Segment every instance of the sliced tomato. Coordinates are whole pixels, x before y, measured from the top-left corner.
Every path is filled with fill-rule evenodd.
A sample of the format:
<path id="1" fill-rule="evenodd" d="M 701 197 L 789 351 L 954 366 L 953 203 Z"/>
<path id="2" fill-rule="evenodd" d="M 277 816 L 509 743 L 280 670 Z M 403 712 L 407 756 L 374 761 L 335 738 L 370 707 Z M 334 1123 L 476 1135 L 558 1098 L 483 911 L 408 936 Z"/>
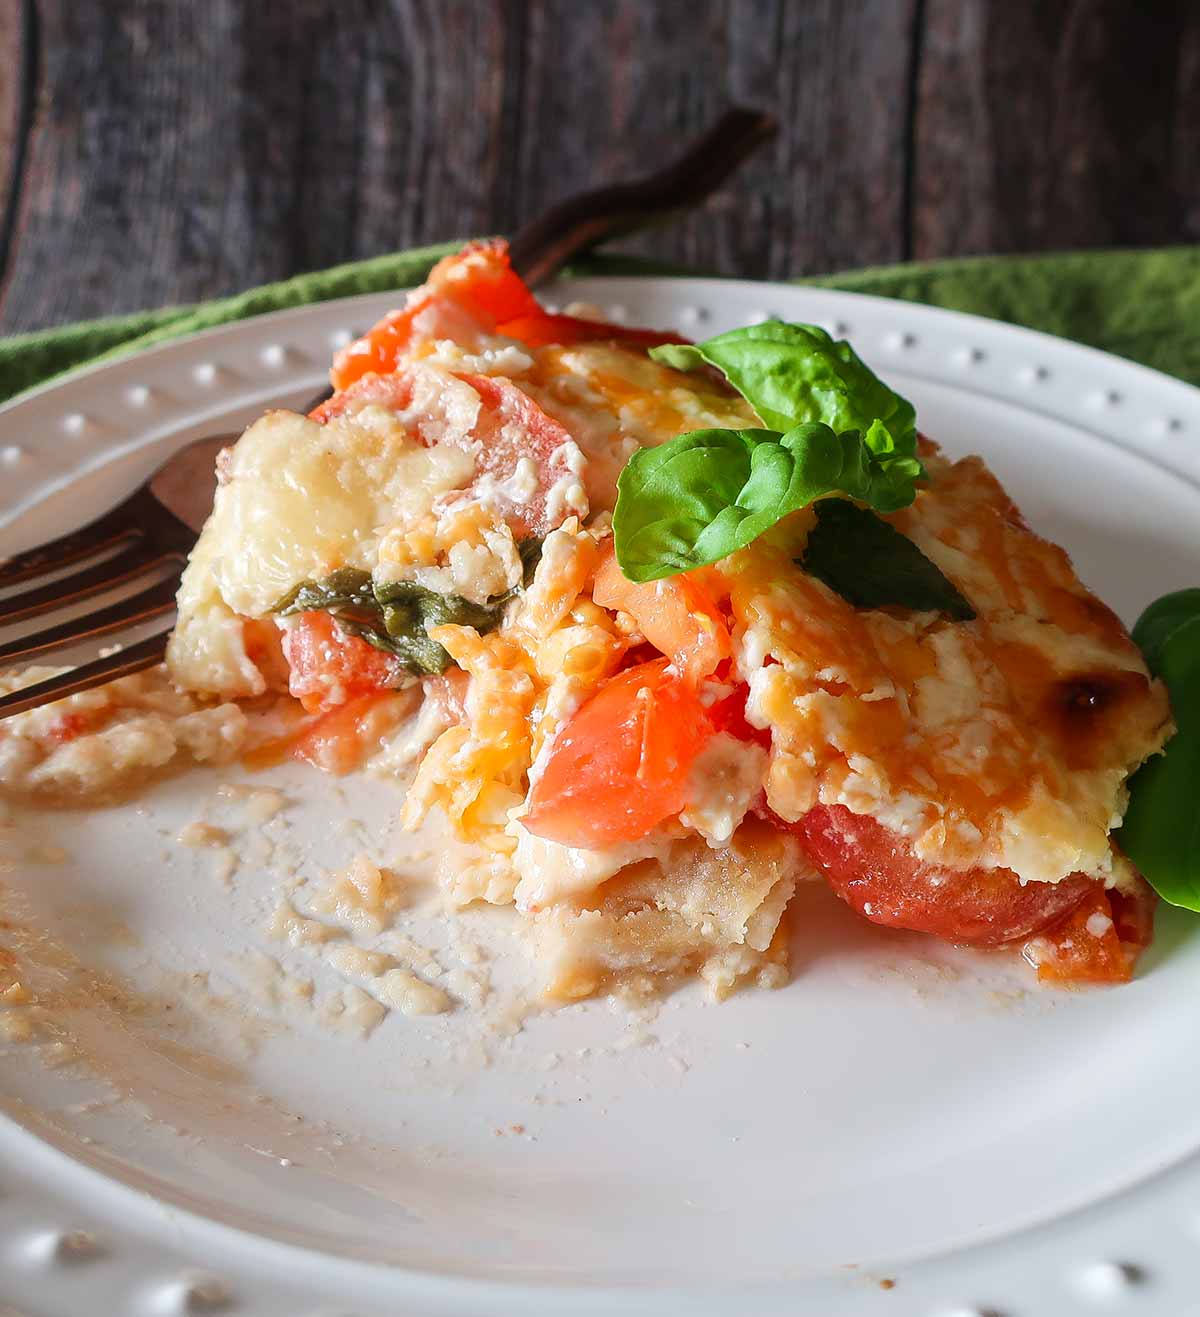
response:
<path id="1" fill-rule="evenodd" d="M 749 693 L 749 686 L 742 685 L 735 688 L 731 694 L 708 708 L 708 716 L 716 730 L 725 732 L 739 740 L 755 743 L 768 751 L 771 747 L 771 730 L 752 726 L 746 718 L 746 703 Z"/>
<path id="2" fill-rule="evenodd" d="M 504 513 L 520 536 L 543 536 L 560 524 L 569 510 L 565 504 L 552 510 L 548 507 L 548 493 L 561 478 L 571 476 L 565 460 L 572 434 L 545 412 L 529 394 L 507 378 L 460 373 L 456 375 L 479 395 L 480 405 L 475 423 L 470 430 L 451 424 L 446 416 L 433 417 L 439 442 L 467 448 L 475 458 L 475 474 L 470 488 L 485 480 L 492 484 L 491 495 L 507 505 Z M 344 413 L 372 403 L 398 412 L 413 406 L 414 382 L 411 370 L 401 369 L 388 375 L 366 374 L 311 412 L 311 418 L 322 424 Z M 523 458 L 532 461 L 534 469 L 531 492 L 524 492 L 519 468 Z M 417 416 L 412 430 L 422 438 L 422 418 Z M 503 482 L 516 475 L 516 486 L 509 487 Z"/>
<path id="3" fill-rule="evenodd" d="M 713 672 L 732 651 L 728 627 L 703 569 L 648 583 L 631 583 L 621 570 L 610 543 L 598 570 L 593 589 L 593 602 L 604 608 L 622 611 L 632 616 L 648 642 L 670 659 L 679 672 L 694 686 Z"/>
<path id="4" fill-rule="evenodd" d="M 282 646 L 289 668 L 289 691 L 310 712 L 327 710 L 349 702 L 362 695 L 375 693 L 392 688 L 401 674 L 396 659 L 359 638 L 342 631 L 327 611 L 311 611 L 299 615 L 295 624 L 283 634 Z"/>
<path id="5" fill-rule="evenodd" d="M 366 373 L 309 413 L 309 418 L 322 424 L 351 409 L 374 404 L 393 410 L 402 410 L 411 405 L 413 394 L 411 373 L 393 370 L 391 374 Z"/>
<path id="6" fill-rule="evenodd" d="M 439 304 L 452 312 L 465 313 L 482 332 L 502 334 L 533 347 L 554 343 L 567 344 L 598 339 L 616 339 L 644 345 L 689 341 L 673 334 L 625 327 L 546 313 L 511 265 L 507 242 L 499 238 L 467 244 L 461 251 L 441 259 L 431 271 L 422 293 L 403 309 L 389 314 L 369 331 L 337 355 L 330 377 L 335 389 L 342 390 L 367 373 L 389 374 L 411 342 L 416 317 Z"/>
<path id="7" fill-rule="evenodd" d="M 1055 883 L 1021 882 L 1012 870 L 978 868 L 958 870 L 925 863 L 915 857 L 905 840 L 870 817 L 856 814 L 841 805 L 816 807 L 789 828 L 797 833 L 807 853 L 842 899 L 874 923 L 930 933 L 949 941 L 990 946 L 1033 934 L 1073 911 L 1095 889 L 1096 881 L 1078 873 Z"/>
<path id="8" fill-rule="evenodd" d="M 512 267 L 508 244 L 504 239 L 488 239 L 469 243 L 459 252 L 442 259 L 431 271 L 426 287 L 431 291 L 450 298 L 472 313 L 489 328 L 518 318 L 545 314 L 531 291 Z"/>
<path id="9" fill-rule="evenodd" d="M 482 403 L 476 425 L 465 439 L 476 452 L 476 483 L 485 478 L 501 482 L 517 473 L 522 458 L 531 459 L 536 469 L 536 488 L 528 498 L 512 498 L 508 518 L 520 535 L 543 537 L 563 521 L 565 509 L 548 507 L 548 493 L 560 477 L 569 474 L 562 455 L 573 436 L 548 414 L 526 393 L 509 379 L 461 373 L 460 377 L 480 395 Z"/>
<path id="10" fill-rule="evenodd" d="M 390 692 L 373 691 L 357 695 L 344 703 L 328 709 L 303 727 L 291 741 L 290 754 L 324 771 L 343 776 L 357 767 L 369 753 L 377 749 L 382 738 L 408 710 L 409 705 Z"/>
<path id="11" fill-rule="evenodd" d="M 691 686 L 669 670 L 663 658 L 631 668 L 607 681 L 577 712 L 557 736 L 543 772 L 530 793 L 530 810 L 521 821 L 530 832 L 568 846 L 599 849 L 642 838 L 685 806 L 690 768 L 713 733 L 705 712 Z"/>
<path id="12" fill-rule="evenodd" d="M 1039 980 L 1053 982 L 1119 983 L 1130 980 L 1139 957 L 1152 938 L 1156 894 L 1141 880 L 1132 893 L 1106 889 L 1097 881 L 1077 907 L 1026 944 L 1023 954 L 1037 968 Z"/>
<path id="13" fill-rule="evenodd" d="M 389 313 L 370 330 L 338 353 L 331 368 L 330 379 L 335 391 L 344 390 L 363 376 L 370 374 L 386 375 L 392 372 L 411 339 L 414 319 L 432 304 L 434 297 L 427 295 L 413 301 L 403 309 Z"/>
<path id="14" fill-rule="evenodd" d="M 534 296 L 511 267 L 507 243 L 500 239 L 467 244 L 462 250 L 442 259 L 431 269 L 422 294 L 402 310 L 390 314 L 336 356 L 330 379 L 335 389 L 343 390 L 367 372 L 386 374 L 393 370 L 411 340 L 416 317 L 442 300 L 468 313 L 481 329 L 493 333 L 500 322 L 544 315 Z"/>

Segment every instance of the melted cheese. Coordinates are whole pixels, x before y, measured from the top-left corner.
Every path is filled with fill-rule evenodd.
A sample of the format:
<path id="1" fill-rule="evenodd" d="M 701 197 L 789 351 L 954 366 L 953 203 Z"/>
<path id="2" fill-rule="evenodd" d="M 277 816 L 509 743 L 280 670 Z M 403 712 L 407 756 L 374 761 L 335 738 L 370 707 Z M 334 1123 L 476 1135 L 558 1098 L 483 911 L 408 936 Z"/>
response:
<path id="1" fill-rule="evenodd" d="M 413 823 L 434 803 L 508 868 L 524 909 L 579 903 L 589 890 L 609 889 L 638 855 L 552 851 L 511 823 L 559 725 L 639 640 L 622 617 L 597 608 L 587 596 L 621 469 L 632 452 L 693 428 L 757 424 L 749 406 L 704 373 L 684 375 L 610 342 L 527 349 L 476 332 L 459 335 L 444 317 L 413 350 L 412 391 L 390 409 L 369 405 L 322 426 L 282 413 L 269 414 L 243 437 L 184 582 L 173 664 L 194 688 L 252 692 L 255 669 L 241 646 L 237 618 L 261 615 L 296 582 L 348 564 L 482 599 L 512 585 L 520 571 L 513 538 L 494 506 L 527 504 L 539 488 L 532 462 L 470 482 L 479 396 L 453 370 L 511 378 L 572 436 L 555 454 L 545 491 L 554 524 L 532 585 L 496 632 L 482 640 L 457 627 L 438 634 L 469 678 L 462 723 L 444 729 L 422 764 L 405 812 Z M 720 736 L 696 769 L 690 806 L 649 847 L 662 880 L 659 846 L 681 827 L 715 847 L 726 846 L 760 790 L 778 815 L 794 821 L 818 803 L 845 805 L 903 835 L 919 857 L 951 867 L 1008 866 L 1026 880 L 1054 881 L 1078 870 L 1117 881 L 1109 832 L 1121 816 L 1128 773 L 1162 745 L 1170 726 L 1166 700 L 1119 621 L 1081 585 L 1065 552 L 1031 534 L 1005 492 L 977 458 L 951 463 L 927 442 L 923 451 L 931 478 L 912 507 L 890 517 L 970 599 L 979 616 L 969 624 L 902 610 L 858 610 L 795 565 L 815 514 L 798 512 L 712 573 L 732 616 L 735 659 L 730 679 L 749 685 L 748 719 L 771 732 L 770 754 Z M 221 679 L 205 687 L 198 673 L 205 665 Z"/>
<path id="2" fill-rule="evenodd" d="M 727 566 L 734 616 L 743 633 L 737 653 L 751 692 L 748 713 L 754 723 L 772 730 L 773 746 L 767 778 L 767 802 L 785 819 L 795 820 L 820 801 L 871 815 L 908 838 L 919 858 L 953 867 L 1008 867 L 1026 880 L 1056 881 L 1075 871 L 1109 879 L 1114 861 L 1107 833 L 1121 818 L 1126 776 L 1162 744 L 1170 725 L 1166 699 L 1119 621 L 1080 584 L 1065 553 L 1029 532 L 1000 486 L 975 457 L 952 465 L 929 447 L 930 484 L 912 507 L 889 518 L 927 553 L 974 604 L 978 618 L 958 624 L 935 615 L 857 610 L 794 565 L 808 528 L 804 514 L 734 557 Z"/>

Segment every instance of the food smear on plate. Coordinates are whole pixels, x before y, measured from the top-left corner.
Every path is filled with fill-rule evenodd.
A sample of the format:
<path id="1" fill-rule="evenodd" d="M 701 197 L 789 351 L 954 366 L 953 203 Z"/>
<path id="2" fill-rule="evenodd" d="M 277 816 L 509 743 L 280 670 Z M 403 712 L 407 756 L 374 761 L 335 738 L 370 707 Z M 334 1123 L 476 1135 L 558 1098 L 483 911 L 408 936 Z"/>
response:
<path id="1" fill-rule="evenodd" d="M 221 455 L 215 507 L 188 562 L 159 702 L 138 715 L 98 692 L 11 719 L 0 727 L 0 772 L 10 790 L 100 794 L 175 757 L 241 756 L 253 767 L 295 756 L 336 775 L 361 768 L 394 780 L 405 827 L 442 815 L 472 855 L 445 880 L 453 902 L 513 905 L 526 924 L 547 997 L 567 1002 L 617 987 L 667 985 L 697 974 L 718 998 L 745 982 L 774 987 L 788 980 L 787 908 L 798 883 L 825 883 L 866 920 L 969 945 L 1021 949 L 1047 983 L 1124 982 L 1151 938 L 1155 894 L 1115 841 L 1133 773 L 1161 752 L 1174 728 L 1166 691 L 1117 617 L 1079 581 L 1065 552 L 1037 536 L 979 457 L 951 460 L 918 427 L 912 406 L 821 327 L 770 321 L 691 345 L 675 335 L 605 323 L 585 307 L 565 316 L 544 311 L 511 268 L 504 242 L 471 243 L 333 363 L 334 396 L 308 416 L 273 409 Z M 153 716 L 159 746 L 140 759 L 129 726 Z"/>

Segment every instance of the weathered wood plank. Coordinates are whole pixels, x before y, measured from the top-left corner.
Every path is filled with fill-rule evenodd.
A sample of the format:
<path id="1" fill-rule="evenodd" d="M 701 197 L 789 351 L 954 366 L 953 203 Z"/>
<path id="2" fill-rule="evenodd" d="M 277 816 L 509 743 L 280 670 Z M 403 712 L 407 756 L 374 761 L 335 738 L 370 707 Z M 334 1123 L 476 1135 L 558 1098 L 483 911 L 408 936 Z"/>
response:
<path id="1" fill-rule="evenodd" d="M 914 254 L 919 257 L 984 252 L 1168 243 L 1200 240 L 1200 7 L 1191 0 L 1123 0 L 1002 3 L 998 0 L 926 0 L 914 138 Z"/>
<path id="2" fill-rule="evenodd" d="M 671 228 L 635 240 L 631 249 L 704 268 L 753 277 L 775 277 L 899 258 L 903 251 L 904 101 L 914 12 L 909 0 L 832 0 L 799 5 L 786 0 L 742 0 L 728 4 L 556 4 L 531 7 L 515 191 L 503 221 L 509 224 L 557 194 L 658 162 L 733 101 L 773 108 L 781 121 L 780 134 L 700 211 Z"/>
<path id="3" fill-rule="evenodd" d="M 4 255 L 9 226 L 9 212 L 15 180 L 13 172 L 15 151 L 19 128 L 18 120 L 21 90 L 22 52 L 21 0 L 0 0 L 0 284 L 4 277 Z"/>
<path id="4" fill-rule="evenodd" d="M 42 109 L 25 180 L 21 236 L 0 310 L 0 328 L 10 331 L 103 313 L 210 296 L 303 270 L 422 242 L 505 229 L 572 189 L 643 170 L 666 157 L 733 99 L 776 108 L 783 126 L 781 137 L 695 217 L 633 243 L 636 250 L 735 274 L 775 276 L 898 258 L 903 254 L 905 104 L 915 0 L 696 0 L 688 5 L 630 0 L 439 0 L 294 0 L 285 7 L 235 0 L 165 6 L 158 0 L 40 0 L 44 70 Z"/>

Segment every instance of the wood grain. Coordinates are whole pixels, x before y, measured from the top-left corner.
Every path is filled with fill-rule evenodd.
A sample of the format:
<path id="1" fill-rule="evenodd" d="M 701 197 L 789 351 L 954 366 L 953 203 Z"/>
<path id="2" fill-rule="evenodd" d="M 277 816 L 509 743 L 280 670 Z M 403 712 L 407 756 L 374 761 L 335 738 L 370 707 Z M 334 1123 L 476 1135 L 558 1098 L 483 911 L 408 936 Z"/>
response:
<path id="1" fill-rule="evenodd" d="M 984 251 L 1196 240 L 1200 231 L 1200 5 L 1181 0 L 703 0 L 205 0 L 201 4 L 159 0 L 35 0 L 40 21 L 39 112 L 30 137 L 7 276 L 0 288 L 0 333 L 216 295 L 299 272 L 420 243 L 508 229 L 568 191 L 652 168 L 735 100 L 775 110 L 782 133 L 700 212 L 628 243 L 632 250 L 702 269 L 772 278 L 902 259 Z M 17 70 L 19 0 L 0 0 L 0 70 Z M 0 77 L 0 179 L 10 107 L 21 94 L 13 76 Z"/>
<path id="2" fill-rule="evenodd" d="M 929 257 L 979 252 L 1158 244 L 1200 240 L 1200 7 L 1191 0 L 1058 0 L 1051 4 L 990 2 L 986 0 L 928 0 L 925 11 L 914 139 L 914 255 Z"/>
<path id="3" fill-rule="evenodd" d="M 505 229 L 572 189 L 643 170 L 669 155 L 735 98 L 777 107 L 786 128 L 778 141 L 700 215 L 634 243 L 637 250 L 726 272 L 774 276 L 902 256 L 904 121 L 894 110 L 906 88 L 913 0 L 829 0 L 800 6 L 784 0 L 744 0 L 684 5 L 622 0 L 479 3 L 475 0 L 296 0 L 285 7 L 227 0 L 189 6 L 137 0 L 81 5 L 74 0 L 40 0 L 44 57 L 43 113 L 27 170 L 22 228 L 0 321 L 8 331 L 142 306 L 206 297 L 304 270 L 423 242 Z M 837 139 L 836 161 L 824 149 Z"/>
<path id="4" fill-rule="evenodd" d="M 19 131 L 19 113 L 21 89 L 20 69 L 22 44 L 21 9 L 20 0 L 0 0 L 0 285 L 4 275 L 4 254 L 9 232 L 8 213 L 13 201 L 17 180 L 14 174 L 15 155 Z"/>

